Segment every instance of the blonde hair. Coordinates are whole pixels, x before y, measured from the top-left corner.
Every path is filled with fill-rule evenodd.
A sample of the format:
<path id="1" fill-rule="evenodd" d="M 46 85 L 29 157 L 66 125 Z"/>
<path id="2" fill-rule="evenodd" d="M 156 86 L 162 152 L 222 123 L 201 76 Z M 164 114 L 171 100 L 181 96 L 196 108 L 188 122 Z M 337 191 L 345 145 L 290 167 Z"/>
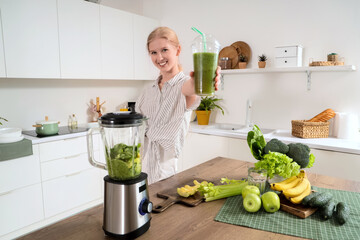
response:
<path id="1" fill-rule="evenodd" d="M 152 31 L 149 35 L 147 39 L 147 48 L 149 52 L 149 44 L 154 40 L 158 38 L 163 38 L 169 41 L 172 45 L 176 47 L 176 48 L 180 46 L 180 44 L 176 32 L 171 29 L 167 27 L 158 27 Z M 180 72 L 182 69 L 181 65 L 179 63 L 178 65 Z"/>

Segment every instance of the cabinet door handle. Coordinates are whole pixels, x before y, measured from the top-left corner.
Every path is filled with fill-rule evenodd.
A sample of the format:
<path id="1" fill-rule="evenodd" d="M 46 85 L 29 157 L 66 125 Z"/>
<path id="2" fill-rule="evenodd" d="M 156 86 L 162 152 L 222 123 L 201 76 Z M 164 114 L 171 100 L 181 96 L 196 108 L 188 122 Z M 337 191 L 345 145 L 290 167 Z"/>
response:
<path id="1" fill-rule="evenodd" d="M 66 177 L 71 177 L 77 175 L 81 173 L 81 171 L 73 173 L 66 175 L 64 176 Z"/>
<path id="2" fill-rule="evenodd" d="M 2 193 L 0 193 L 0 196 L 2 196 L 10 194 L 12 191 L 12 190 Z"/>
<path id="3" fill-rule="evenodd" d="M 65 159 L 75 158 L 81 156 L 81 154 L 76 154 L 78 155 L 74 155 L 65 157 Z"/>

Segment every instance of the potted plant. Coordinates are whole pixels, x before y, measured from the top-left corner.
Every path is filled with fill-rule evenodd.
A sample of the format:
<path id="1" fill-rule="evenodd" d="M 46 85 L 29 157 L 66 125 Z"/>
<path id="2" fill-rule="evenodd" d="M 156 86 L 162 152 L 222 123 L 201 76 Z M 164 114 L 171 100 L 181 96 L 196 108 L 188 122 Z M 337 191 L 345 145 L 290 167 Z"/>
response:
<path id="1" fill-rule="evenodd" d="M 239 56 L 239 64 L 238 62 L 239 69 L 245 69 L 247 65 L 247 57 L 245 55 L 241 54 Z"/>
<path id="2" fill-rule="evenodd" d="M 211 110 L 215 109 L 216 108 L 220 109 L 222 112 L 222 114 L 224 114 L 224 110 L 216 103 L 221 100 L 223 99 L 220 99 L 215 96 L 210 97 L 206 96 L 208 97 L 202 97 L 201 100 L 200 104 L 196 110 L 197 119 L 198 121 L 198 125 L 208 125 L 211 112 Z"/>
<path id="3" fill-rule="evenodd" d="M 267 58 L 265 54 L 261 54 L 263 55 L 258 56 L 258 60 L 259 60 L 258 64 L 259 68 L 265 68 L 266 64 L 266 62 Z"/>

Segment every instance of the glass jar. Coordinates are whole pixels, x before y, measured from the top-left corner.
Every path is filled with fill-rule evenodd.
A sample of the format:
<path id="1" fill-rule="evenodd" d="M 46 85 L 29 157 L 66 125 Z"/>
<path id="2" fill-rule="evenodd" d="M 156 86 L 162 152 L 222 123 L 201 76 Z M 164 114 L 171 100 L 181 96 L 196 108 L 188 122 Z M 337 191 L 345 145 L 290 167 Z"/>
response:
<path id="1" fill-rule="evenodd" d="M 221 68 L 222 69 L 231 69 L 231 60 L 227 57 L 222 57 L 221 59 L 220 57 L 219 65 Z"/>

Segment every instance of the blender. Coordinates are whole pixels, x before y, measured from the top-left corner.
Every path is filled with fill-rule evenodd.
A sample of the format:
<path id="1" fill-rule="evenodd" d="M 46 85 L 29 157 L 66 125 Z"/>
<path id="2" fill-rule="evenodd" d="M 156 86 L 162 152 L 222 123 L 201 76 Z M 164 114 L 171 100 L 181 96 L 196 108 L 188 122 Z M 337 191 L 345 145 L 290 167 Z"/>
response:
<path id="1" fill-rule="evenodd" d="M 108 171 L 108 175 L 104 177 L 104 205 L 103 228 L 105 234 L 122 239 L 133 239 L 140 236 L 148 230 L 150 226 L 152 203 L 150 202 L 147 187 L 147 174 L 141 171 L 141 161 L 143 148 L 145 125 L 146 118 L 139 113 L 133 112 L 114 112 L 105 114 L 97 120 L 101 128 L 93 128 L 89 130 L 87 136 L 88 154 L 89 162 L 94 166 Z M 99 162 L 94 159 L 93 146 L 93 132 L 100 131 L 101 136 L 104 144 L 105 152 L 106 164 Z"/>

